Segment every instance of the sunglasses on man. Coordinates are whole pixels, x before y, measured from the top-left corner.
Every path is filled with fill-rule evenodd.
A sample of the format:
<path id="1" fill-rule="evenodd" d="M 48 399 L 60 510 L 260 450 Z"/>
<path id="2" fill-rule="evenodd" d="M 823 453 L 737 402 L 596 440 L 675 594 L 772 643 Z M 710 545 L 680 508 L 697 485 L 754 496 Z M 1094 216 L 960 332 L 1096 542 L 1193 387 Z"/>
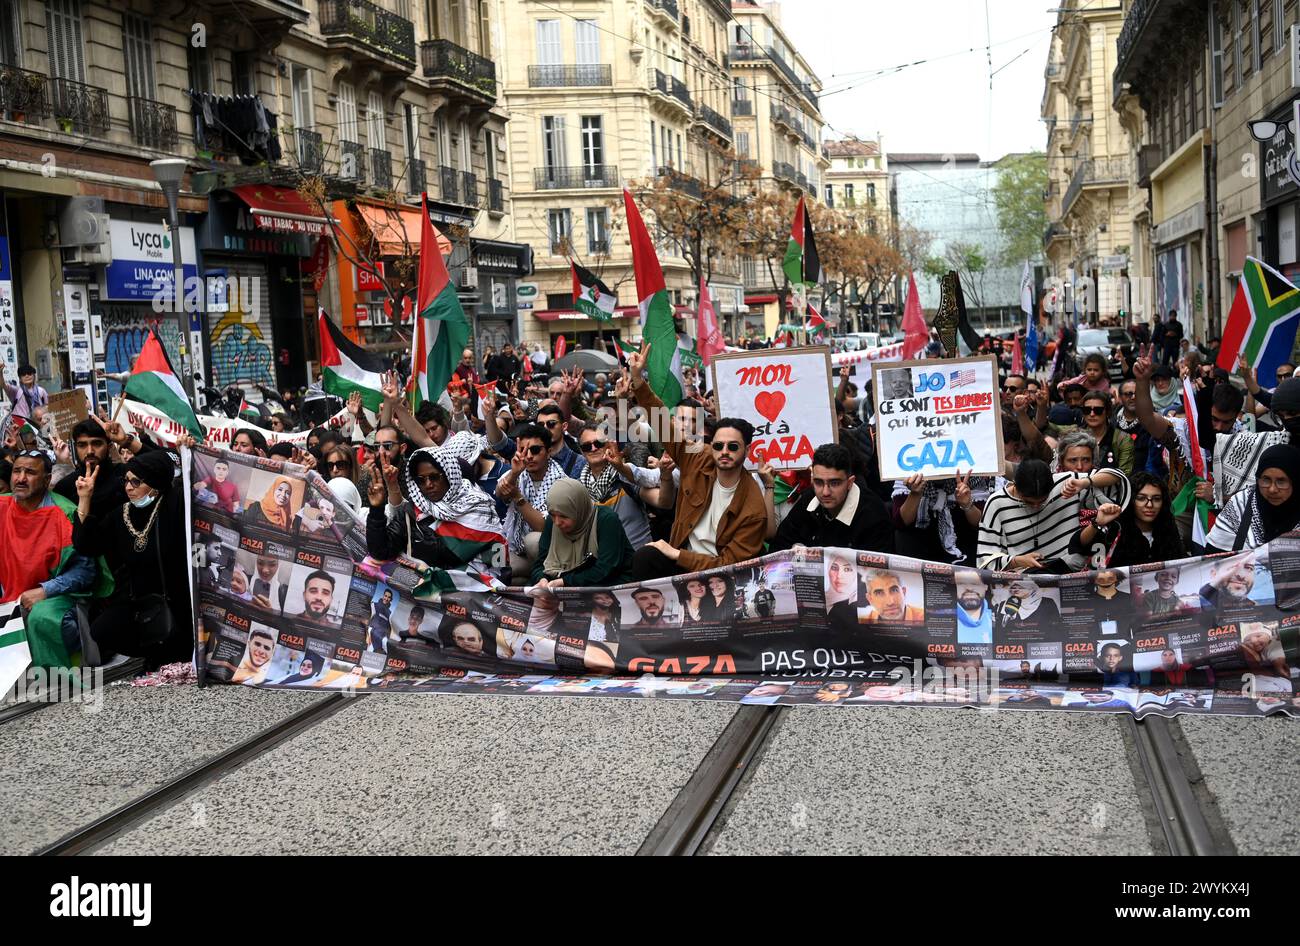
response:
<path id="1" fill-rule="evenodd" d="M 731 453 L 740 453 L 743 449 L 743 444 L 732 441 L 728 442 L 714 441 L 711 445 L 714 452 L 723 452 L 724 450 Z"/>
<path id="2" fill-rule="evenodd" d="M 586 442 L 580 445 L 583 453 L 590 453 L 605 449 L 608 445 L 608 440 L 601 439 Z"/>
<path id="3" fill-rule="evenodd" d="M 524 449 L 527 456 L 536 456 L 544 451 L 545 447 L 539 444 L 534 444 Z"/>

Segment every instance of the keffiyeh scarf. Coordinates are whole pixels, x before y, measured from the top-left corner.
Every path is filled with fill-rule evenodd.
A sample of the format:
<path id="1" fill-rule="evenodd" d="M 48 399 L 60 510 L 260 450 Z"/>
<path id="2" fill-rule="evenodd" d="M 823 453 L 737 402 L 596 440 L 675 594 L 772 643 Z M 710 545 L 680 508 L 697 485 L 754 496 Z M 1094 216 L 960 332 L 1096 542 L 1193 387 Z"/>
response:
<path id="1" fill-rule="evenodd" d="M 966 559 L 958 546 L 952 514 L 955 504 L 955 482 L 951 488 L 941 486 L 937 483 L 949 481 L 931 481 L 926 484 L 917 513 L 915 529 L 929 529 L 932 517 L 937 528 L 940 542 L 947 553 L 951 555 L 954 565 Z M 969 482 L 971 489 L 971 502 L 984 503 L 996 487 L 995 477 L 972 477 Z M 909 491 L 904 481 L 896 481 L 892 496 L 906 496 Z"/>
<path id="2" fill-rule="evenodd" d="M 593 473 L 589 465 L 582 470 L 580 477 L 580 481 L 597 504 L 603 503 L 610 499 L 618 490 L 618 475 L 612 463 L 607 463 L 599 475 Z"/>
<path id="3" fill-rule="evenodd" d="M 524 498 L 530 505 L 544 516 L 547 514 L 546 497 L 554 484 L 565 477 L 563 470 L 554 460 L 550 460 L 542 481 L 537 484 L 526 471 L 519 476 L 517 483 Z M 519 511 L 517 504 L 511 504 L 505 520 L 505 532 L 507 541 L 511 550 L 517 553 L 524 552 L 524 540 L 530 530 L 528 524 Z"/>

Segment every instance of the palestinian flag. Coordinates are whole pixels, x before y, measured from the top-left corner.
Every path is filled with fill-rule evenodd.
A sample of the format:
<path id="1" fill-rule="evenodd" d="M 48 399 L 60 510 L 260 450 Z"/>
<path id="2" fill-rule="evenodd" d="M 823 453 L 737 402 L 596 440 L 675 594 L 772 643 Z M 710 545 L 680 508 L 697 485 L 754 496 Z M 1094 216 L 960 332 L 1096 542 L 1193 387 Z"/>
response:
<path id="1" fill-rule="evenodd" d="M 40 432 L 30 420 L 30 418 L 14 416 L 14 421 L 18 422 L 16 428 L 16 434 L 19 438 L 24 440 L 28 437 L 38 440 L 40 439 Z"/>
<path id="2" fill-rule="evenodd" d="M 811 337 L 819 341 L 825 340 L 828 334 L 828 329 L 827 324 L 824 319 L 817 311 L 810 302 L 807 308 L 809 318 L 808 321 L 808 330 Z"/>
<path id="3" fill-rule="evenodd" d="M 1223 333 L 1217 366 L 1231 373 L 1236 370 L 1238 358 L 1244 356 L 1259 378 L 1273 379 L 1280 364 L 1290 362 L 1300 322 L 1300 290 L 1277 271 L 1258 260 L 1247 257 Z"/>
<path id="4" fill-rule="evenodd" d="M 816 249 L 810 217 L 806 209 L 804 199 L 801 195 L 793 221 L 790 240 L 782 263 L 782 267 L 791 285 L 810 284 L 820 284 L 822 275 L 819 257 Z"/>
<path id="5" fill-rule="evenodd" d="M 491 510 L 491 514 L 472 511 L 453 521 L 439 521 L 434 530 L 450 551 L 463 561 L 470 562 L 490 550 L 493 545 L 499 544 L 504 548 L 506 540 L 501 530 L 501 521 L 495 517 L 495 507 L 485 507 Z"/>
<path id="6" fill-rule="evenodd" d="M 0 700 L 4 699 L 31 663 L 31 654 L 21 608 L 17 600 L 0 604 Z"/>
<path id="7" fill-rule="evenodd" d="M 617 303 L 617 296 L 594 274 L 571 260 L 571 266 L 574 306 L 587 317 L 606 323 L 612 319 Z"/>
<path id="8" fill-rule="evenodd" d="M 367 351 L 346 337 L 327 315 L 323 308 L 318 308 L 318 326 L 321 350 L 322 390 L 346 400 L 355 391 L 360 392 L 364 406 L 373 413 L 377 413 L 383 404 L 382 377 L 384 366 L 381 357 Z"/>
<path id="9" fill-rule="evenodd" d="M 1192 539 L 1194 544 L 1204 547 L 1214 519 L 1210 503 L 1195 496 L 1196 485 L 1208 480 L 1205 455 L 1199 443 L 1199 418 L 1194 389 L 1189 378 L 1183 380 L 1183 403 L 1187 428 L 1190 459 L 1193 475 L 1172 503 L 1173 511 L 1177 514 L 1192 510 Z"/>
<path id="10" fill-rule="evenodd" d="M 256 421 L 260 419 L 260 412 L 245 400 L 241 398 L 241 404 L 238 412 L 239 416 L 243 417 L 250 420 Z"/>
<path id="11" fill-rule="evenodd" d="M 205 430 L 199 421 L 179 379 L 172 368 L 156 331 L 152 327 L 124 388 L 124 397 L 152 407 L 183 426 L 198 440 L 205 438 Z"/>
<path id="12" fill-rule="evenodd" d="M 636 281 L 643 343 L 650 346 L 646 367 L 650 388 L 669 409 L 673 408 L 683 397 L 680 366 L 680 352 L 673 317 L 673 309 L 659 262 L 650 237 L 630 191 L 624 188 L 624 199 Z"/>
<path id="13" fill-rule="evenodd" d="M 639 351 L 638 347 L 617 337 L 614 341 L 619 353 L 620 361 L 627 364 L 627 356 L 635 352 Z"/>
<path id="14" fill-rule="evenodd" d="M 471 336 L 470 326 L 459 300 L 456 289 L 450 278 L 427 208 L 427 193 L 422 198 L 422 220 L 415 327 L 412 338 L 411 375 L 410 383 L 413 410 L 425 401 L 436 401 L 445 389 Z"/>

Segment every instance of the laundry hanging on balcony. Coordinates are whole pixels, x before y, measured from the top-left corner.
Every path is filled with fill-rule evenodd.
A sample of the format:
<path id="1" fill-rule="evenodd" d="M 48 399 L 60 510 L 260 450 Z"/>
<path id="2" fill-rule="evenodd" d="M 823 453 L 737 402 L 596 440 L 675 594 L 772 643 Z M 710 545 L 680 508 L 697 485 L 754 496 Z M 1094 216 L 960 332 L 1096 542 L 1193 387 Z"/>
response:
<path id="1" fill-rule="evenodd" d="M 252 95 L 222 96 L 190 89 L 188 93 L 191 100 L 195 132 L 195 145 L 201 151 L 210 151 L 214 154 L 236 158 L 246 164 L 274 163 L 280 160 L 282 154 L 278 136 L 278 119 L 276 114 L 266 109 L 259 97 Z"/>

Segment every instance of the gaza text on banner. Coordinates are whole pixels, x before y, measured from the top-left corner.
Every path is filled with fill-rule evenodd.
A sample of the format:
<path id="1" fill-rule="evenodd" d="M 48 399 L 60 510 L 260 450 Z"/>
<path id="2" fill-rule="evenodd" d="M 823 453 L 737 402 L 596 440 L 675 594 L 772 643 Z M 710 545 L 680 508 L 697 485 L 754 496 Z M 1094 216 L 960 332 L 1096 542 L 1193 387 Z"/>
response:
<path id="1" fill-rule="evenodd" d="M 754 438 L 747 457 L 747 467 L 756 468 L 766 461 L 777 470 L 807 469 L 817 446 L 839 440 L 830 376 L 830 351 L 825 346 L 778 350 L 764 350 L 715 356 L 711 365 L 720 416 L 742 418 L 754 425 Z"/>
<path id="2" fill-rule="evenodd" d="M 1001 476 L 1003 469 L 1001 422 L 996 361 L 991 356 L 974 356 L 965 358 L 903 362 L 889 367 L 873 366 L 873 390 L 876 401 L 876 429 L 881 481 L 903 480 L 920 473 L 928 478 L 950 478 L 959 472 Z"/>
<path id="3" fill-rule="evenodd" d="M 475 575 L 437 572 L 408 557 L 382 563 L 366 557 L 365 522 L 332 498 L 320 475 L 280 461 L 200 448 L 192 451 L 193 532 L 198 570 L 198 665 L 206 680 L 269 687 L 401 692 L 558 694 L 838 705 L 920 704 L 1170 715 L 1204 713 L 1255 716 L 1276 712 L 1299 714 L 1292 669 L 1300 660 L 1300 535 L 1283 536 L 1264 547 L 1235 555 L 1113 570 L 1119 582 L 1098 582 L 1099 572 L 1060 576 L 1000 573 L 842 549 L 808 549 L 778 553 L 707 573 L 605 588 L 563 588 L 543 597 Z"/>
<path id="4" fill-rule="evenodd" d="M 145 431 L 165 446 L 174 447 L 180 437 L 187 432 L 184 426 L 151 406 L 128 399 L 118 419 L 128 431 Z M 198 415 L 198 419 L 207 432 L 206 441 L 213 445 L 229 445 L 240 430 L 251 429 L 261 433 L 269 445 L 285 442 L 304 449 L 311 431 L 277 432 L 255 425 L 248 421 L 207 415 Z M 320 426 L 336 429 L 349 428 L 352 422 L 350 413 L 345 407 Z"/>

